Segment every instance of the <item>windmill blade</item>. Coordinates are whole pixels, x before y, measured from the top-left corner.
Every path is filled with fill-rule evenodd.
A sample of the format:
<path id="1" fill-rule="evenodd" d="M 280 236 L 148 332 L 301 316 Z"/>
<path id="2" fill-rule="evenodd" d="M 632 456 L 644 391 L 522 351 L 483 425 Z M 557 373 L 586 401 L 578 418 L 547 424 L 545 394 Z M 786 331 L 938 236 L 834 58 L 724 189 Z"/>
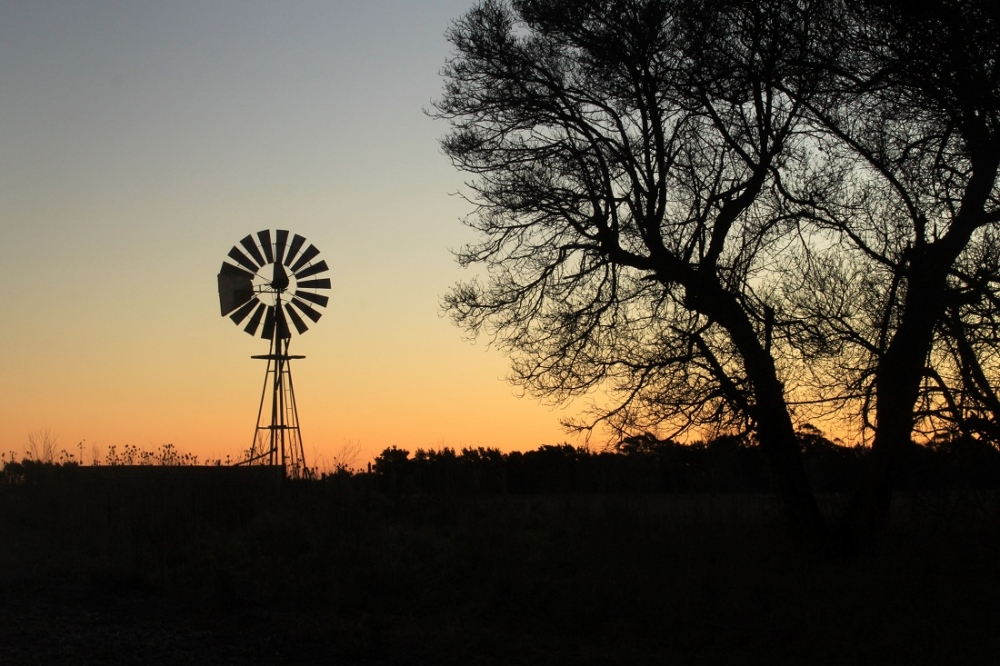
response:
<path id="1" fill-rule="evenodd" d="M 325 261 L 321 261 L 295 273 L 297 279 L 308 277 L 329 270 Z"/>
<path id="2" fill-rule="evenodd" d="M 272 340 L 273 338 L 275 326 L 275 310 L 274 306 L 266 306 L 266 311 L 263 329 L 260 336 L 265 339 Z"/>
<path id="3" fill-rule="evenodd" d="M 326 262 L 319 259 L 319 250 L 304 237 L 284 229 L 266 229 L 246 236 L 232 247 L 217 276 L 221 312 L 249 334 L 270 340 L 291 338 L 293 331 L 302 334 L 322 317 L 323 309 L 329 305 L 330 298 L 323 294 L 332 289 L 332 280 L 328 277 L 316 277 L 330 270 Z M 276 302 L 272 305 L 262 301 L 258 289 L 274 295 Z M 275 264 L 268 283 L 263 274 L 257 274 L 269 264 Z M 254 286 L 260 280 L 266 280 L 262 285 Z"/>
<path id="4" fill-rule="evenodd" d="M 256 271 L 256 268 L 265 265 L 265 260 L 257 246 L 251 235 L 248 235 L 241 240 L 240 243 L 257 263 L 257 266 L 252 270 Z"/>
<path id="5" fill-rule="evenodd" d="M 246 303 L 241 307 L 230 315 L 231 320 L 238 325 L 251 313 L 258 303 L 255 299 Z"/>
<path id="6" fill-rule="evenodd" d="M 288 316 L 294 325 L 297 331 L 300 335 L 304 333 L 308 330 L 308 327 L 296 312 L 295 309 L 286 304 L 285 309 Z"/>
<path id="7" fill-rule="evenodd" d="M 328 289 L 332 288 L 331 280 L 327 277 L 322 279 L 316 279 L 297 282 L 297 287 L 301 289 Z"/>
<path id="8" fill-rule="evenodd" d="M 309 292 L 297 292 L 295 296 L 302 299 L 323 307 L 326 307 L 329 301 L 329 297 Z"/>
<path id="9" fill-rule="evenodd" d="M 293 273 L 297 273 L 300 268 L 319 254 L 319 251 L 311 243 L 308 248 L 302 254 L 292 267 Z"/>
<path id="10" fill-rule="evenodd" d="M 246 270 L 237 266 L 224 262 L 222 263 L 220 270 L 220 274 L 223 274 L 237 276 L 245 276 L 245 279 L 252 281 L 255 273 Z"/>
<path id="11" fill-rule="evenodd" d="M 322 315 L 306 303 L 300 300 L 296 297 L 293 297 L 292 303 L 304 314 L 311 319 L 314 323 L 318 321 Z"/>
<path id="12" fill-rule="evenodd" d="M 257 236 L 260 241 L 261 247 L 267 260 L 267 263 L 272 263 L 274 260 L 271 241 L 270 230 L 263 230 L 257 233 Z"/>
<path id="13" fill-rule="evenodd" d="M 295 233 L 284 262 L 287 266 L 292 262 L 305 241 L 305 238 Z"/>
<path id="14" fill-rule="evenodd" d="M 255 336 L 262 317 L 264 314 L 266 306 L 264 304 L 255 301 L 258 307 L 257 308 L 244 330 L 252 336 Z"/>
<path id="15" fill-rule="evenodd" d="M 235 245 L 229 252 L 228 256 L 242 266 L 250 271 L 255 273 L 259 266 L 256 264 L 249 258 L 241 252 Z"/>
<path id="16" fill-rule="evenodd" d="M 221 315 L 225 316 L 240 306 L 253 299 L 254 294 L 253 287 L 253 275 L 241 268 L 224 262 L 217 277 L 219 297 L 220 301 Z"/>
<path id="17" fill-rule="evenodd" d="M 284 254 L 289 231 L 285 230 L 276 230 L 275 253 L 275 263 L 281 264 L 284 263 Z"/>

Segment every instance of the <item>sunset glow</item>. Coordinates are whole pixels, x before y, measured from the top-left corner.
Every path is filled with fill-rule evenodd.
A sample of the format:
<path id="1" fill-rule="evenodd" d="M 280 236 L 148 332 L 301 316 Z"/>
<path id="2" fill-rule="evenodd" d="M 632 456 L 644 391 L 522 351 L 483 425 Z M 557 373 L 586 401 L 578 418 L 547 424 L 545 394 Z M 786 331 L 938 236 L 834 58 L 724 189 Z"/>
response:
<path id="1" fill-rule="evenodd" d="M 268 351 L 266 341 L 246 335 L 219 314 L 214 276 L 230 247 L 246 234 L 271 227 L 294 230 L 316 244 L 331 267 L 331 301 L 321 322 L 293 343 L 295 384 L 306 454 L 322 466 L 353 447 L 361 465 L 384 448 L 494 447 L 521 450 L 574 439 L 559 426 L 566 413 L 521 397 L 504 380 L 508 362 L 498 351 L 471 344 L 440 313 L 439 298 L 462 274 L 448 251 L 470 239 L 460 220 L 472 207 L 457 195 L 463 182 L 436 146 L 445 129 L 423 113 L 440 89 L 439 69 L 449 54 L 443 31 L 471 2 L 442 2 L 97 4 L 15 3 L 2 7 L 5 32 L 0 44 L 0 132 L 4 145 L 0 161 L 0 264 L 9 280 L 0 297 L 4 323 L 0 329 L 0 452 L 22 452 L 29 434 L 48 429 L 65 449 L 90 461 L 94 454 L 127 444 L 152 449 L 166 443 L 203 458 L 235 456 L 250 445 L 265 365 L 248 357 Z"/>

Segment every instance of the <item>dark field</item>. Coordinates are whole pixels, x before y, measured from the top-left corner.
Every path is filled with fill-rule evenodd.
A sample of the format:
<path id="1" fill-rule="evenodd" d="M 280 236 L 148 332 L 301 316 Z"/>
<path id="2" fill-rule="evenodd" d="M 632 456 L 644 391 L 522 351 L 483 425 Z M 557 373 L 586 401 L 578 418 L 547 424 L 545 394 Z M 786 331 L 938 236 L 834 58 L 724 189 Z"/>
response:
<path id="1" fill-rule="evenodd" d="M 0 663 L 8 664 L 719 664 L 892 664 L 995 663 L 1000 645 L 1000 537 L 993 495 L 974 491 L 901 494 L 891 530 L 876 550 L 852 561 L 828 561 L 798 551 L 784 539 L 767 494 L 407 494 L 383 492 L 370 477 L 339 475 L 320 481 L 282 482 L 228 468 L 56 469 L 0 486 Z"/>

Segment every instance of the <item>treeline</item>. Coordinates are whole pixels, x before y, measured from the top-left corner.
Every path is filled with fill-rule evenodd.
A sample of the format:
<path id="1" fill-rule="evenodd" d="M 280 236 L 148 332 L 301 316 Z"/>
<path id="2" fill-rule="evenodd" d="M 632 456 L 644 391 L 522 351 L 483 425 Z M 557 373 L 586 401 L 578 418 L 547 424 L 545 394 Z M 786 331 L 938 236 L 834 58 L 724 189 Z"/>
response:
<path id="1" fill-rule="evenodd" d="M 388 494 L 422 493 L 439 494 L 500 493 L 523 494 L 546 493 L 697 493 L 768 492 L 772 490 L 768 466 L 760 448 L 744 437 L 720 437 L 707 442 L 684 444 L 646 434 L 623 439 L 614 449 L 597 451 L 569 445 L 546 445 L 530 451 L 505 453 L 493 448 L 418 450 L 414 453 L 391 446 L 380 453 L 367 473 L 354 473 L 360 477 L 370 477 L 379 490 Z M 953 439 L 924 445 L 913 444 L 908 451 L 896 488 L 905 491 L 1000 487 L 1000 450 L 974 439 Z M 867 462 L 869 449 L 859 446 L 845 446 L 831 441 L 809 426 L 798 433 L 807 473 L 816 492 L 847 492 L 853 490 Z"/>
<path id="2" fill-rule="evenodd" d="M 567 445 L 544 445 L 532 451 L 505 453 L 496 448 L 418 449 L 414 453 L 394 446 L 383 450 L 364 471 L 341 466 L 333 473 L 314 474 L 313 481 L 393 495 L 422 494 L 666 493 L 765 493 L 773 491 L 768 465 L 760 447 L 747 437 L 725 436 L 702 442 L 684 444 L 646 434 L 626 438 L 605 451 Z M 1000 488 L 1000 450 L 978 439 L 961 437 L 910 446 L 895 486 L 902 491 L 933 491 L 978 488 Z M 797 432 L 808 477 L 816 493 L 852 492 L 869 459 L 870 449 L 862 446 L 848 446 L 829 440 L 817 429 L 807 426 Z M 0 485 L 40 482 L 46 485 L 75 478 L 91 469 L 137 471 L 152 466 L 163 468 L 220 468 L 219 460 L 201 466 L 195 456 L 177 454 L 164 456 L 129 456 L 96 468 L 79 466 L 77 461 L 1 460 Z"/>

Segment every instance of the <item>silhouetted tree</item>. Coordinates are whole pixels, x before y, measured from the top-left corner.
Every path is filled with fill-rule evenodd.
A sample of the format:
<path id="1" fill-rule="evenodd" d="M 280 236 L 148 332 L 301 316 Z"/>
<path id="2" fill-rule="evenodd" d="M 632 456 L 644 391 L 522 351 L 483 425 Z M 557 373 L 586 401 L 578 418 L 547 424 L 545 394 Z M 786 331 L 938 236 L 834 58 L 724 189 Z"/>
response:
<path id="1" fill-rule="evenodd" d="M 827 10 L 816 15 L 817 39 L 812 41 L 805 66 L 814 68 L 823 94 L 800 95 L 794 86 L 775 85 L 800 102 L 818 137 L 814 179 L 843 184 L 839 190 L 801 191 L 790 196 L 806 211 L 823 243 L 814 243 L 802 261 L 805 277 L 792 318 L 801 325 L 793 341 L 809 356 L 827 355 L 826 379 L 846 388 L 840 398 L 860 400 L 860 416 L 874 435 L 866 478 L 849 511 L 852 528 L 864 539 L 879 529 L 887 519 L 893 485 L 916 428 L 931 436 L 943 429 L 995 437 L 1000 407 L 996 397 L 1000 366 L 996 355 L 999 251 L 996 225 L 1000 218 L 997 186 L 1000 167 L 1000 75 L 996 35 L 1000 24 L 995 3 L 976 0 L 929 2 L 849 0 L 825 3 Z"/>
<path id="2" fill-rule="evenodd" d="M 794 359 L 778 353 L 773 302 L 776 257 L 801 237 L 778 187 L 778 172 L 806 170 L 806 141 L 801 129 L 801 103 L 767 82 L 777 79 L 807 99 L 814 85 L 800 62 L 810 19 L 810 3 L 735 3 L 651 0 L 485 0 L 455 23 L 448 34 L 456 52 L 445 68 L 446 87 L 436 113 L 452 123 L 442 148 L 458 168 L 475 176 L 469 186 L 476 211 L 467 221 L 484 239 L 458 253 L 460 264 L 486 264 L 489 279 L 458 284 L 445 301 L 456 322 L 474 333 L 486 333 L 513 356 L 513 379 L 536 394 L 563 399 L 601 387 L 614 398 L 580 428 L 604 421 L 623 433 L 670 423 L 678 431 L 695 426 L 752 430 L 769 460 L 776 492 L 795 536 L 812 540 L 822 533 L 822 521 L 805 474 L 785 393 Z"/>
<path id="3" fill-rule="evenodd" d="M 382 451 L 374 460 L 373 470 L 377 476 L 386 480 L 386 490 L 391 493 L 399 492 L 400 478 L 407 479 L 410 475 L 410 468 L 409 451 L 392 446 Z"/>
<path id="4" fill-rule="evenodd" d="M 769 463 L 771 479 L 794 535 L 807 540 L 823 536 L 822 522 L 803 465 L 790 406 L 812 401 L 833 409 L 849 405 L 872 434 L 872 457 L 846 523 L 856 536 L 867 538 L 886 522 L 894 479 L 917 426 L 994 436 L 1000 413 L 996 348 L 1000 239 L 996 238 L 1000 111 L 996 9 L 984 1 L 918 3 L 841 0 L 581 0 L 485 0 L 453 25 L 449 35 L 456 52 L 445 68 L 446 88 L 436 112 L 453 126 L 442 147 L 458 168 L 472 175 L 470 201 L 477 207 L 468 222 L 483 239 L 458 253 L 460 264 L 485 264 L 488 277 L 457 285 L 444 303 L 456 321 L 473 333 L 488 335 L 512 355 L 514 380 L 537 394 L 563 400 L 599 388 L 614 398 L 579 427 L 605 422 L 626 434 L 669 424 L 678 430 L 706 424 L 754 435 Z"/>

